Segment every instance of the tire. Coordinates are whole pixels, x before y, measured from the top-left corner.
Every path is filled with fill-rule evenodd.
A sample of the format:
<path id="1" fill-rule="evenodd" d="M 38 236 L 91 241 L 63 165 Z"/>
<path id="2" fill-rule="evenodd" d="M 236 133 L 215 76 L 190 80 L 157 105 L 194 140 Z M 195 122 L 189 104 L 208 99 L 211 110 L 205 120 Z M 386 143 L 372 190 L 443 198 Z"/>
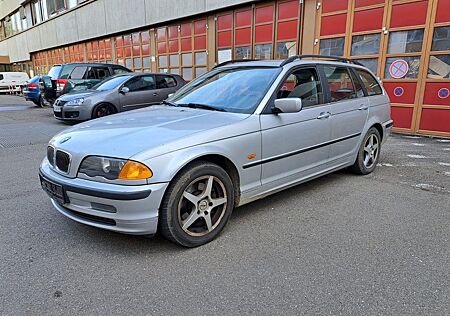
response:
<path id="1" fill-rule="evenodd" d="M 113 105 L 105 103 L 103 103 L 98 105 L 93 109 L 92 116 L 93 119 L 102 117 L 110 115 L 117 113 L 117 111 L 115 107 Z"/>
<path id="2" fill-rule="evenodd" d="M 196 162 L 189 166 L 173 179 L 164 196 L 159 213 L 159 232 L 167 239 L 175 243 L 185 247 L 195 247 L 206 244 L 214 239 L 218 236 L 225 226 L 230 217 L 234 207 L 234 186 L 232 180 L 225 170 L 215 164 L 207 162 Z"/>
<path id="3" fill-rule="evenodd" d="M 42 96 L 40 96 L 38 101 L 38 105 L 42 108 L 45 108 L 46 106 L 44 102 L 44 100 Z"/>
<path id="4" fill-rule="evenodd" d="M 356 174 L 365 175 L 372 173 L 375 169 L 379 160 L 381 149 L 381 137 L 379 131 L 375 127 L 371 127 L 368 131 L 362 142 L 360 147 L 358 151 L 358 155 L 356 161 L 350 168 L 351 171 Z"/>

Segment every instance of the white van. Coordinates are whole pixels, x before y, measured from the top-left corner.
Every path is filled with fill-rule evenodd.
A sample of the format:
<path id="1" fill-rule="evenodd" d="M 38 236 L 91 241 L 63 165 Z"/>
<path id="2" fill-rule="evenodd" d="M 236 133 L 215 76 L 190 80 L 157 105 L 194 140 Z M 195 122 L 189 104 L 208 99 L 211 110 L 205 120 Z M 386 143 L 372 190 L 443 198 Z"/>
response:
<path id="1" fill-rule="evenodd" d="M 13 91 L 20 90 L 20 85 L 24 83 L 25 81 L 29 80 L 29 77 L 27 73 L 23 72 L 0 72 L 0 92 L 8 92 Z"/>

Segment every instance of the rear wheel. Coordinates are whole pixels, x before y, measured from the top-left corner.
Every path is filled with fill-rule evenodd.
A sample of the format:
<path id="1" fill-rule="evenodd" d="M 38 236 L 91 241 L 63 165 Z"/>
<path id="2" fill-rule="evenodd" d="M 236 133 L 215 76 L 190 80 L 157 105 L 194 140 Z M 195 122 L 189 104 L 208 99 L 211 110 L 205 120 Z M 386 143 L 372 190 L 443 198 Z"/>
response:
<path id="1" fill-rule="evenodd" d="M 367 133 L 360 147 L 357 158 L 353 166 L 349 167 L 351 171 L 357 174 L 365 175 L 370 173 L 374 171 L 378 162 L 381 148 L 381 139 L 380 134 L 376 128 L 372 127 Z"/>
<path id="2" fill-rule="evenodd" d="M 110 104 L 98 104 L 94 109 L 92 116 L 92 118 L 98 118 L 114 114 L 117 112 L 114 106 Z"/>
<path id="3" fill-rule="evenodd" d="M 44 100 L 42 96 L 40 96 L 37 104 L 42 108 L 46 107 Z"/>
<path id="4" fill-rule="evenodd" d="M 226 224 L 231 214 L 234 207 L 234 187 L 231 179 L 224 169 L 215 164 L 207 162 L 198 162 L 189 167 L 174 179 L 167 190 L 160 209 L 159 220 L 160 231 L 164 237 L 180 245 L 187 247 L 196 247 L 207 243 L 213 240 L 222 230 Z"/>

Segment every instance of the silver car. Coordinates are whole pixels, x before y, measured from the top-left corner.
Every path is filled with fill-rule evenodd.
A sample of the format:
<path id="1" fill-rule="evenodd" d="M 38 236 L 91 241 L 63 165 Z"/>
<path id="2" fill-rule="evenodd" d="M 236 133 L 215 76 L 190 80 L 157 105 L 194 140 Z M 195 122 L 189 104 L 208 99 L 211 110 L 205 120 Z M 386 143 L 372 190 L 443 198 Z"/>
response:
<path id="1" fill-rule="evenodd" d="M 372 73 L 364 67 L 349 61 L 306 60 L 299 55 L 284 61 L 263 61 L 231 62 L 221 65 L 189 83 L 168 99 L 164 104 L 86 122 L 70 128 L 55 136 L 48 145 L 47 154 L 40 167 L 40 179 L 43 189 L 50 195 L 53 206 L 62 214 L 81 223 L 127 234 L 154 234 L 158 231 L 169 240 L 186 247 L 195 247 L 211 241 L 222 231 L 234 208 L 303 182 L 346 167 L 359 174 L 369 174 L 376 168 L 382 144 L 388 136 L 393 123 L 390 116 L 390 103 L 385 91 Z"/>
<path id="2" fill-rule="evenodd" d="M 162 101 L 186 84 L 182 77 L 178 75 L 168 74 L 136 73 L 124 73 L 106 79 L 88 90 L 77 91 L 75 86 L 72 92 L 64 95 L 58 98 L 53 106 L 53 111 L 56 119 L 68 121 L 82 121 L 105 116 L 124 111 L 136 109 L 148 106 L 153 103 Z"/>

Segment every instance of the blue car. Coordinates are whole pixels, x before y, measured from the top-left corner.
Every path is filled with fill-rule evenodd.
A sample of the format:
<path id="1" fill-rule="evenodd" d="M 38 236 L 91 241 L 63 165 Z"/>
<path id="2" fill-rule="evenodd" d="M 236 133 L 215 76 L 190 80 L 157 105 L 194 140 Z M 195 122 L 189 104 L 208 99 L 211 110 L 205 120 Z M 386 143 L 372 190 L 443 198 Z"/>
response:
<path id="1" fill-rule="evenodd" d="M 43 107 L 45 106 L 40 90 L 39 83 L 40 76 L 37 75 L 32 78 L 26 82 L 24 84 L 23 90 L 23 94 L 26 100 L 34 102 L 37 105 Z"/>

